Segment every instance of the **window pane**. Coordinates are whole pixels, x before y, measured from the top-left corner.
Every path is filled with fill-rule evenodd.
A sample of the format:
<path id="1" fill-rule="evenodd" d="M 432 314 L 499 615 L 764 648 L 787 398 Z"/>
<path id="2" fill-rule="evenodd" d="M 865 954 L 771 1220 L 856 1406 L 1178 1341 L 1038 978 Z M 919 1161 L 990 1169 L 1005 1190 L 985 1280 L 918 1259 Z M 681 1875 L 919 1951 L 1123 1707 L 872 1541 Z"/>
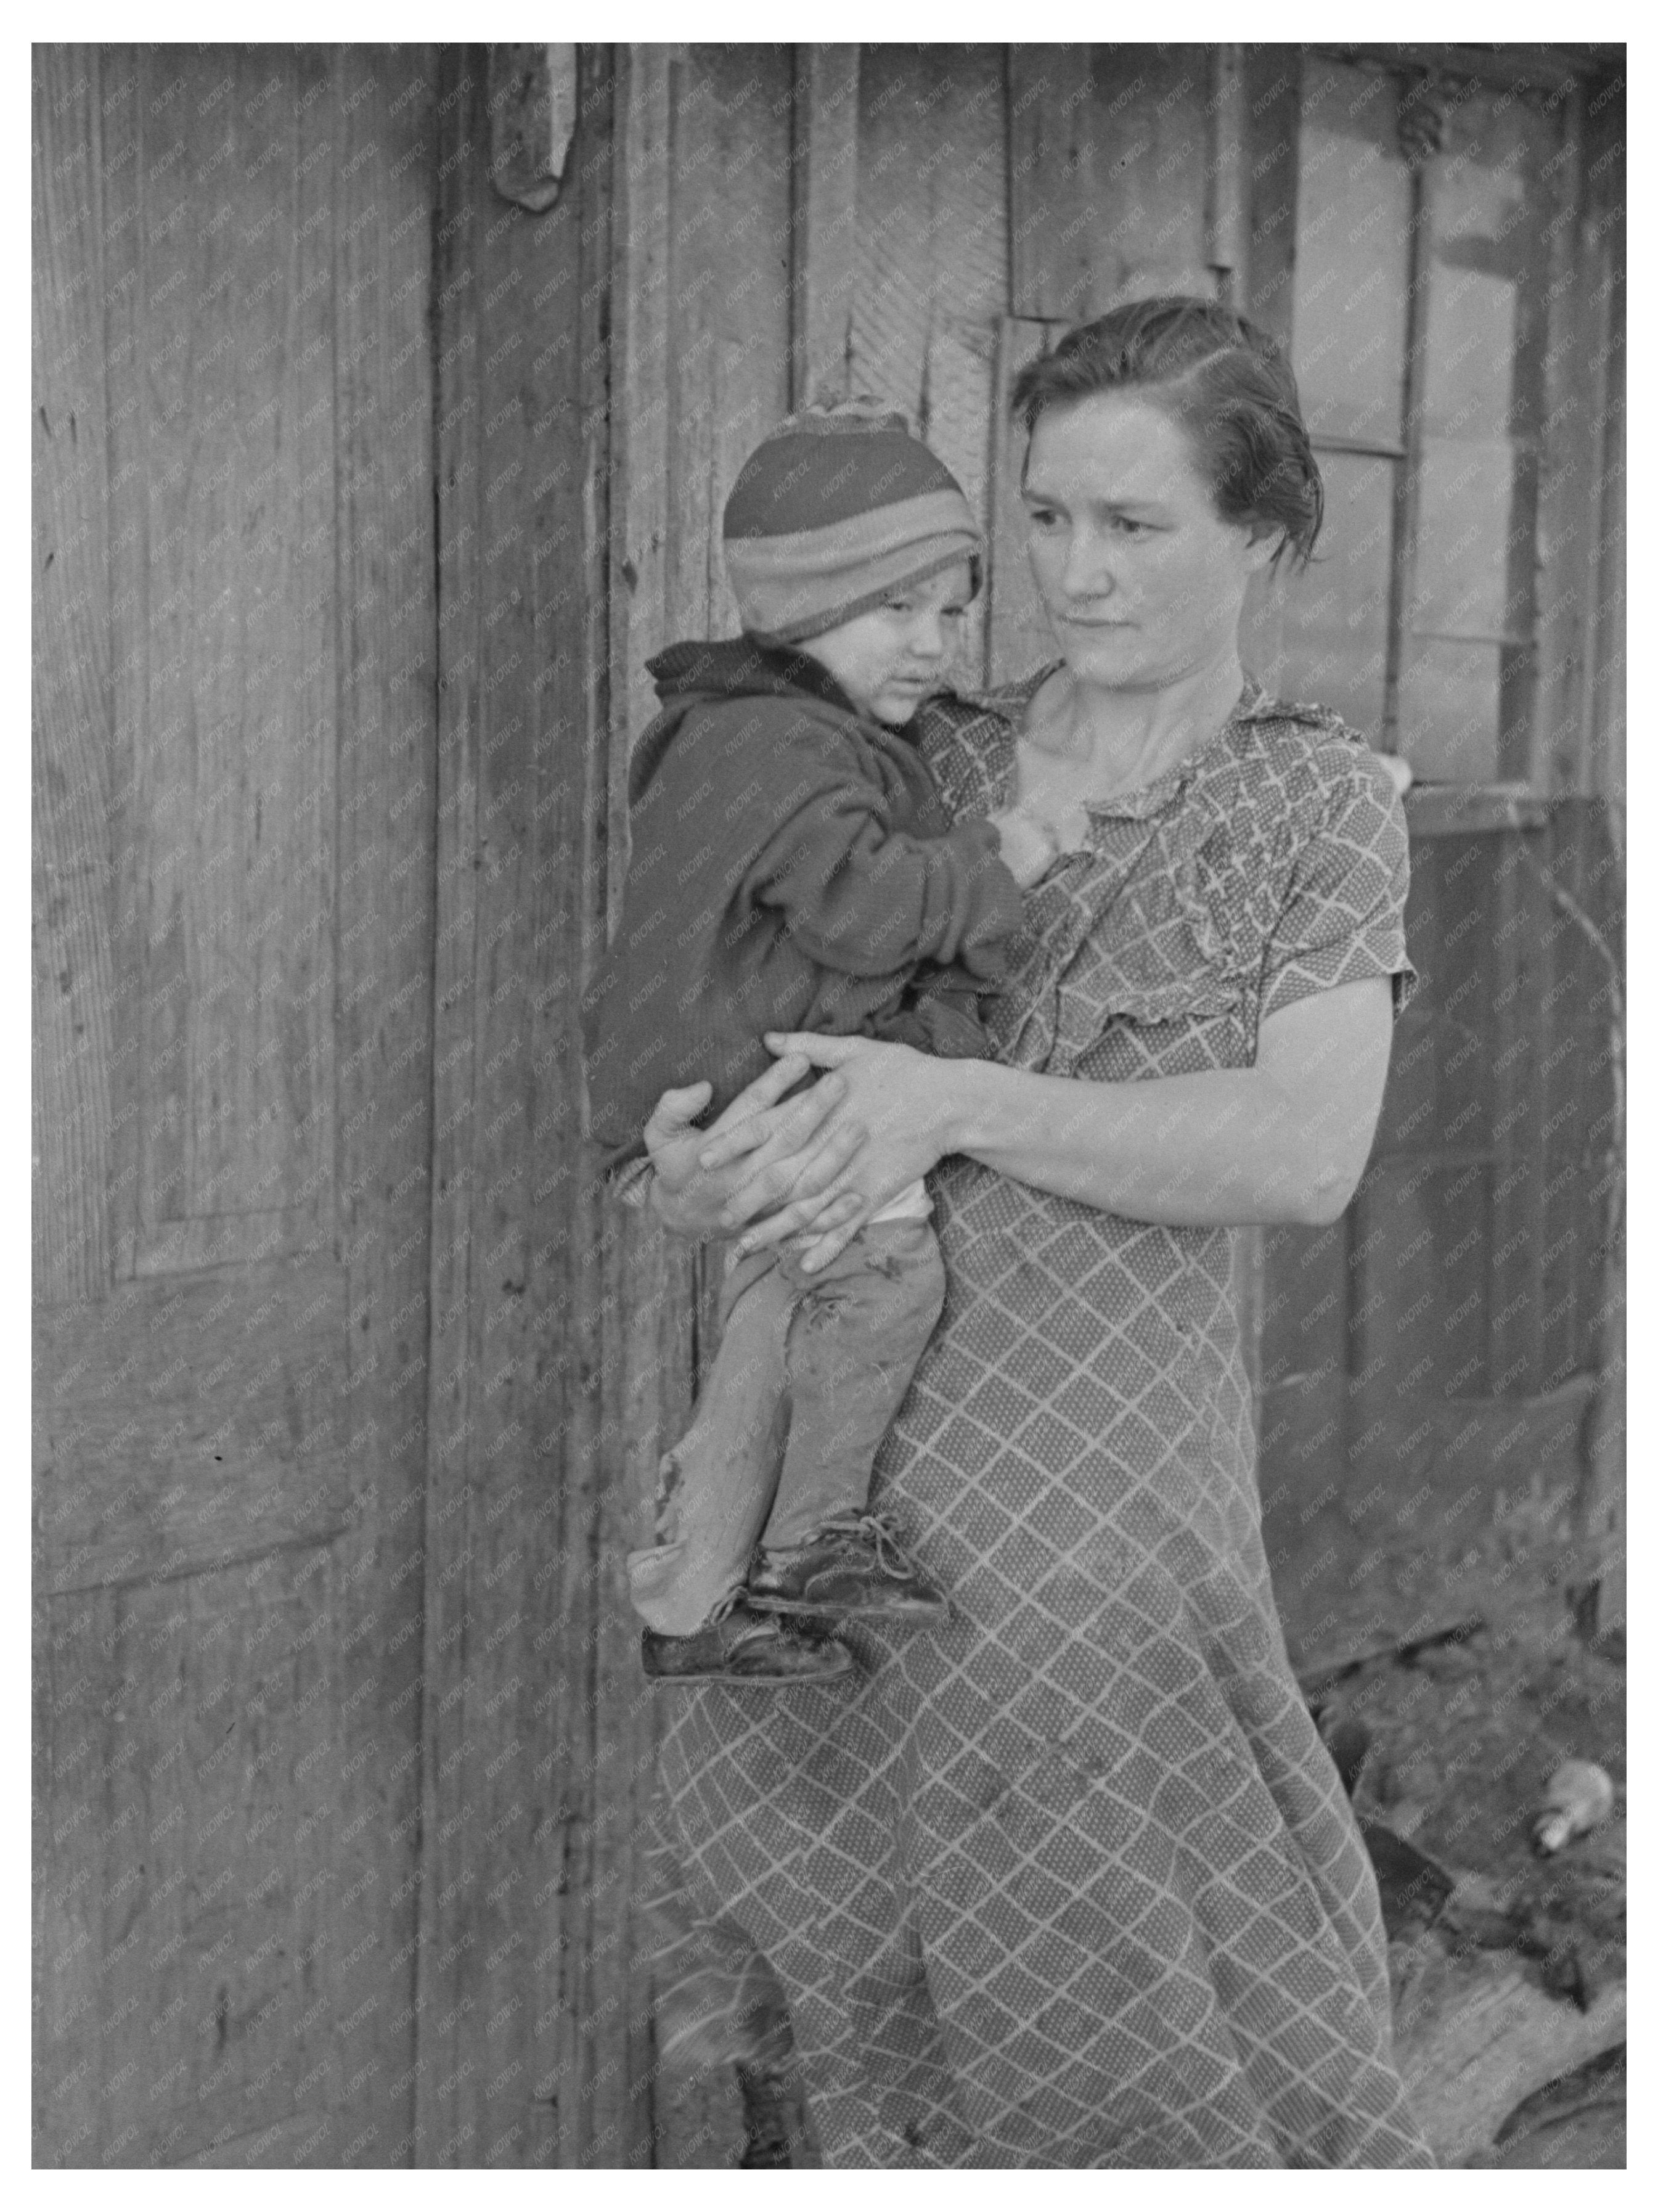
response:
<path id="1" fill-rule="evenodd" d="M 1464 86 L 1449 106 L 1444 147 L 1430 170 L 1427 238 L 1430 247 L 1412 590 L 1401 650 L 1399 742 L 1422 775 L 1457 780 L 1497 780 L 1525 770 L 1531 700 L 1526 654 L 1511 653 L 1506 688 L 1498 639 L 1527 640 L 1533 626 L 1535 509 L 1533 433 L 1542 402 L 1542 295 L 1546 272 L 1540 167 L 1558 140 L 1558 125 L 1526 99 Z"/>
<path id="2" fill-rule="evenodd" d="M 1516 286 L 1509 276 L 1459 264 L 1459 258 L 1473 250 L 1465 240 L 1440 237 L 1429 289 L 1423 420 L 1428 431 L 1461 438 L 1502 437 L 1509 432 L 1516 319 Z M 1442 213 L 1443 200 L 1436 202 L 1436 215 Z"/>
<path id="3" fill-rule="evenodd" d="M 1400 685 L 1398 746 L 1419 776 L 1430 780 L 1467 782 L 1500 780 L 1499 714 L 1501 650 L 1494 646 L 1417 638 Z"/>
<path id="4" fill-rule="evenodd" d="M 1423 441 L 1412 623 L 1418 630 L 1491 637 L 1504 631 L 1508 618 L 1510 515 L 1515 454 L 1506 438 L 1477 442 L 1428 436 Z"/>
<path id="5" fill-rule="evenodd" d="M 1309 61 L 1304 75 L 1293 315 L 1293 356 L 1309 422 L 1332 434 L 1395 443 L 1400 430 L 1411 201 L 1408 173 L 1396 143 L 1394 83 L 1384 72 Z"/>
<path id="6" fill-rule="evenodd" d="M 1285 698 L 1315 701 L 1334 708 L 1375 742 L 1380 742 L 1383 714 L 1389 568 L 1395 463 L 1379 459 L 1322 452 L 1318 457 L 1326 485 L 1326 519 L 1313 565 L 1303 575 L 1286 582 L 1282 672 L 1276 687 Z"/>

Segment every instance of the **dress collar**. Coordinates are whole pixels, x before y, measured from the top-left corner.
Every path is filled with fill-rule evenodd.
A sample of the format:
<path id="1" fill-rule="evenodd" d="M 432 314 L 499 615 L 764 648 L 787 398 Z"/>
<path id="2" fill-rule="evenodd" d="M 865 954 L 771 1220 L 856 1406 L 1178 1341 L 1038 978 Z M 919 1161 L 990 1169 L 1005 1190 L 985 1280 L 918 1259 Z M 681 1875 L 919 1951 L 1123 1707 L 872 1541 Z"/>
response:
<path id="1" fill-rule="evenodd" d="M 1246 672 L 1240 698 L 1218 732 L 1148 784 L 1101 799 L 1081 802 L 1088 816 L 1102 819 L 1149 819 L 1169 811 L 1197 775 L 1230 746 L 1234 730 L 1242 723 L 1271 719 L 1283 711 L 1268 696 L 1257 679 Z M 1006 786 L 1010 797 L 1016 787 L 1016 745 L 1028 709 L 1039 688 L 1064 663 L 1055 659 L 1024 678 L 991 690 L 963 695 L 969 703 L 995 714 L 1007 726 Z"/>

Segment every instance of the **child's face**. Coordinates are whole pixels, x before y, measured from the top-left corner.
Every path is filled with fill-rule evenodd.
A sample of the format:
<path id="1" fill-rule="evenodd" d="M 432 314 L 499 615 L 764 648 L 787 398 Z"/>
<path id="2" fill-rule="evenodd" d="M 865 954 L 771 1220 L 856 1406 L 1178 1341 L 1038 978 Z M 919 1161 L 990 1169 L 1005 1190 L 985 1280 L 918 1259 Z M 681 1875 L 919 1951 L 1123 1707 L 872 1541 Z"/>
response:
<path id="1" fill-rule="evenodd" d="M 934 689 L 958 645 L 973 585 L 969 564 L 964 560 L 947 570 L 897 591 L 884 604 L 805 641 L 800 649 L 825 666 L 860 711 L 895 727 L 908 723 L 928 691 Z"/>

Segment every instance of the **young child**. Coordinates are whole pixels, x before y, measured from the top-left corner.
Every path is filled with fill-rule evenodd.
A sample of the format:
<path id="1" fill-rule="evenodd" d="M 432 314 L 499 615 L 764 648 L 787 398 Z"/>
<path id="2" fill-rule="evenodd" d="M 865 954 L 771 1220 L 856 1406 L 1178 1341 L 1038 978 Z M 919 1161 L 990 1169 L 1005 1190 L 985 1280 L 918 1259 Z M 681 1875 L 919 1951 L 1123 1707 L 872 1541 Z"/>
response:
<path id="1" fill-rule="evenodd" d="M 621 929 L 583 1002 L 592 1133 L 619 1164 L 642 1152 L 643 1125 L 663 1091 L 709 1079 L 713 1117 L 772 1062 L 761 1040 L 767 1030 L 812 1030 L 896 1040 L 948 1056 L 988 1057 L 975 1000 L 1000 979 L 1021 895 L 1054 857 L 1051 836 L 1018 811 L 951 827 L 922 759 L 900 732 L 937 681 L 978 579 L 981 538 L 959 485 L 900 416 L 859 405 L 793 416 L 759 446 L 741 471 L 724 514 L 724 551 L 744 633 L 739 640 L 676 645 L 649 661 L 663 708 L 640 739 L 629 769 L 633 847 Z M 817 1625 L 843 1616 L 939 1617 L 947 1610 L 887 1519 L 867 1511 L 872 1461 L 943 1306 L 944 1273 L 920 1180 L 878 1212 L 834 1263 L 811 1276 L 784 1250 L 758 1250 L 731 1268 L 722 1292 L 722 1340 L 689 1431 L 661 1462 L 654 1545 L 628 1561 L 648 1676 L 743 1682 L 817 1681 L 853 1670 L 851 1653 Z"/>

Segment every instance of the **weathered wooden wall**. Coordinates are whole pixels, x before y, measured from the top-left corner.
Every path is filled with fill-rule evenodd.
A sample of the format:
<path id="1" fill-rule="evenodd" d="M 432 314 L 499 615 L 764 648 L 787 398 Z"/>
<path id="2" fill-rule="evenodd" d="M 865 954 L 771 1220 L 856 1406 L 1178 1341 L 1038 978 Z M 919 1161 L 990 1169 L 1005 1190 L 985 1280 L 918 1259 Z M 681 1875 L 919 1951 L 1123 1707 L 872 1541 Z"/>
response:
<path id="1" fill-rule="evenodd" d="M 419 51 L 42 47 L 34 48 L 34 1034 L 35 2159 L 48 2165 L 398 2164 L 412 2148 L 430 1056 L 431 868 L 435 760 L 428 266 L 433 181 L 430 70 Z"/>

